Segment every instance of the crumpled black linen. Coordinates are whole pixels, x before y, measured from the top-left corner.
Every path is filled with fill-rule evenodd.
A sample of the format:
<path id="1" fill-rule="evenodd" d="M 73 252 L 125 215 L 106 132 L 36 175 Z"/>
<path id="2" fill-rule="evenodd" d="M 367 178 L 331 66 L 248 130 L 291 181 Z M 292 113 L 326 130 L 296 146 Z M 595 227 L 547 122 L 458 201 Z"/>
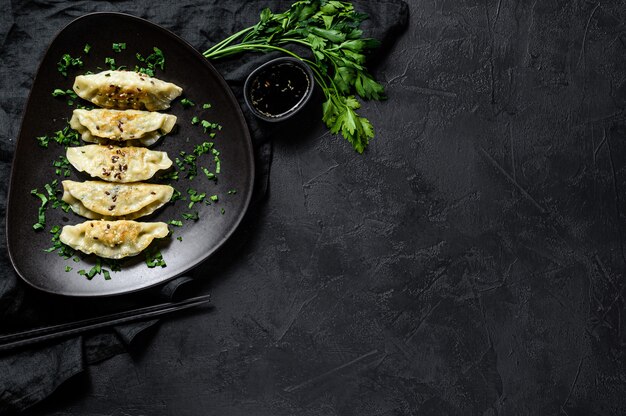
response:
<path id="1" fill-rule="evenodd" d="M 149 20 L 168 29 L 202 51 L 236 31 L 256 23 L 261 10 L 267 7 L 278 13 L 291 6 L 289 1 L 217 1 L 179 0 L 175 2 L 135 1 L 65 1 L 45 0 L 33 1 L 19 0 L 4 3 L 0 17 L 0 211 L 4 218 L 13 152 L 27 98 L 40 60 L 57 32 L 74 19 L 88 13 L 110 11 L 126 13 Z M 95 334 L 72 338 L 23 350 L 0 354 L 0 414 L 15 413 L 27 408 L 48 396 L 64 381 L 85 369 L 87 365 L 123 352 L 136 336 L 157 322 L 153 320 L 118 327 Z M 70 299 L 42 293 L 28 287 L 13 270 L 7 254 L 4 221 L 0 227 L 0 333 L 7 333 L 50 324 L 75 320 L 107 312 L 123 310 L 145 304 L 153 304 L 172 297 L 189 279 L 177 279 L 160 288 L 148 290 L 138 294 L 107 299 L 106 304 L 82 299 Z M 256 154 L 257 181 L 252 204 L 260 204 L 267 193 L 272 154 L 271 138 L 276 125 L 260 122 L 251 115 L 244 106 L 241 92 L 245 78 L 254 68 L 277 55 L 244 54 L 213 63 L 239 99 L 251 133 Z M 383 54 L 408 21 L 408 6 L 400 0 L 388 0 L 379 2 L 354 2 L 356 9 L 371 16 L 363 25 L 368 35 L 384 42 L 378 53 Z"/>

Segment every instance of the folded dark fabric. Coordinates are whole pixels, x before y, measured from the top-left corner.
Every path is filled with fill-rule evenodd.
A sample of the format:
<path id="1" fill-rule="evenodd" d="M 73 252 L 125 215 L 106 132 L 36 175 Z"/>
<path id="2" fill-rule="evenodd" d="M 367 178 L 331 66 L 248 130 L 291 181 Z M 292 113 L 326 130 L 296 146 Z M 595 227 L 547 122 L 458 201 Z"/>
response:
<path id="1" fill-rule="evenodd" d="M 262 9 L 268 7 L 275 12 L 289 8 L 289 1 L 216 1 L 180 0 L 176 2 L 120 1 L 103 3 L 87 1 L 73 3 L 51 0 L 32 2 L 20 0 L 11 2 L 10 10 L 0 12 L 0 53 L 3 58 L 0 64 L 0 187 L 0 212 L 4 216 L 14 141 L 18 134 L 21 116 L 36 69 L 47 45 L 58 31 L 76 17 L 95 11 L 113 11 L 127 13 L 147 19 L 176 33 L 201 51 L 238 30 L 256 23 Z M 84 370 L 85 366 L 124 351 L 137 335 L 158 321 L 151 321 L 126 325 L 92 335 L 74 338 L 17 352 L 0 354 L 0 414 L 19 412 L 48 396 L 65 380 Z M 0 234 L 0 329 L 4 333 L 82 318 L 82 311 L 89 310 L 94 314 L 94 303 L 83 300 L 70 300 L 41 293 L 27 287 L 14 272 L 7 255 L 4 222 Z M 241 92 L 245 78 L 253 69 L 277 55 L 245 54 L 214 63 L 239 99 L 251 132 L 255 150 L 257 177 L 252 203 L 260 204 L 267 192 L 272 155 L 271 139 L 275 125 L 258 121 L 245 109 Z M 408 9 L 404 1 L 388 0 L 383 2 L 354 2 L 356 9 L 371 16 L 364 24 L 367 35 L 382 41 L 384 46 L 379 49 L 384 52 L 407 22 Z M 122 310 L 144 303 L 157 303 L 160 297 L 173 298 L 183 286 L 189 286 L 189 279 L 181 278 L 156 289 L 135 295 L 108 301 L 101 311 Z"/>

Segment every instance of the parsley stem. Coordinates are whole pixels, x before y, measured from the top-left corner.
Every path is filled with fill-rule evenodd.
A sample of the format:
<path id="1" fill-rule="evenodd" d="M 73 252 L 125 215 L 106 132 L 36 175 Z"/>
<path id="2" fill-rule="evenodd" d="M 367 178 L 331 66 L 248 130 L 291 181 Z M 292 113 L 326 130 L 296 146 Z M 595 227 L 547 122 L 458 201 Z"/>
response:
<path id="1" fill-rule="evenodd" d="M 240 44 L 227 47 L 213 52 L 209 51 L 204 52 L 203 55 L 208 59 L 215 59 L 220 58 L 242 52 L 255 50 L 260 51 L 273 50 L 282 52 L 287 54 L 297 59 L 302 60 L 302 58 L 296 54 L 286 49 L 277 46 L 265 44 L 253 43 L 249 43 L 245 44 Z"/>
<path id="2" fill-rule="evenodd" d="M 226 38 L 214 45 L 202 54 L 206 57 L 208 58 L 220 51 L 225 46 L 244 34 L 251 31 L 254 27 L 249 27 L 238 32 Z"/>

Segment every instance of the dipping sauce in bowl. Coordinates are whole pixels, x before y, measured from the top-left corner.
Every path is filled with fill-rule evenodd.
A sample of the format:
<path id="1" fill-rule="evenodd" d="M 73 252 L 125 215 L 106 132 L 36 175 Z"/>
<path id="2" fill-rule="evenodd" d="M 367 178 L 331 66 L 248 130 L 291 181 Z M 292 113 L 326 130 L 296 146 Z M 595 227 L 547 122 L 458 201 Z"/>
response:
<path id="1" fill-rule="evenodd" d="M 289 57 L 284 57 L 270 61 L 253 71 L 248 77 L 244 85 L 244 97 L 247 105 L 256 116 L 264 120 L 272 122 L 285 120 L 299 111 L 308 102 L 313 90 L 314 80 L 312 71 L 306 64 L 297 59 Z"/>

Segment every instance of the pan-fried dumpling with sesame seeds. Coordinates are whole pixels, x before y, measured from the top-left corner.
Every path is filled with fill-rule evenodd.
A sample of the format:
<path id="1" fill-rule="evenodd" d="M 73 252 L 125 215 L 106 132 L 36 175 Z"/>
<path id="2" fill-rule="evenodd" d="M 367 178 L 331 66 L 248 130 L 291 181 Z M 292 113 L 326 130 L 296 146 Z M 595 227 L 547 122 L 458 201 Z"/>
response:
<path id="1" fill-rule="evenodd" d="M 76 76 L 73 88 L 74 92 L 80 97 L 101 107 L 124 110 L 129 109 L 155 111 L 164 110 L 170 107 L 170 102 L 182 94 L 182 88 L 174 84 L 138 72 L 117 70 L 109 70 L 98 73 Z"/>
<path id="2" fill-rule="evenodd" d="M 93 177 L 97 177 L 106 181 L 127 183 L 144 181 L 152 178 L 157 171 L 169 168 L 173 164 L 166 152 L 150 150 L 143 147 L 124 147 L 97 145 L 88 145 L 84 146 L 69 147 L 66 152 L 67 160 L 79 171 L 86 172 Z"/>
<path id="3" fill-rule="evenodd" d="M 69 125 L 80 133 L 83 141 L 93 143 L 106 144 L 110 141 L 133 145 L 139 144 L 149 146 L 157 142 L 160 137 L 171 132 L 175 125 L 177 120 L 175 115 L 146 111 L 132 110 L 96 109 L 91 110 L 75 109 Z"/>
<path id="4" fill-rule="evenodd" d="M 123 220 L 113 221 L 93 220 L 74 225 L 68 225 L 64 226 L 59 237 L 61 242 L 86 254 L 94 254 L 100 257 L 112 259 L 119 259 L 137 255 L 147 248 L 155 238 L 164 238 L 170 233 L 167 224 L 162 222 L 139 222 Z"/>
<path id="5" fill-rule="evenodd" d="M 77 182 L 69 180 L 62 181 L 64 191 L 62 200 L 70 205 L 71 209 L 77 214 L 90 219 L 123 219 L 130 220 L 149 215 L 170 201 L 175 189 L 168 185 L 141 183 L 113 183 L 101 181 L 95 181 Z"/>

